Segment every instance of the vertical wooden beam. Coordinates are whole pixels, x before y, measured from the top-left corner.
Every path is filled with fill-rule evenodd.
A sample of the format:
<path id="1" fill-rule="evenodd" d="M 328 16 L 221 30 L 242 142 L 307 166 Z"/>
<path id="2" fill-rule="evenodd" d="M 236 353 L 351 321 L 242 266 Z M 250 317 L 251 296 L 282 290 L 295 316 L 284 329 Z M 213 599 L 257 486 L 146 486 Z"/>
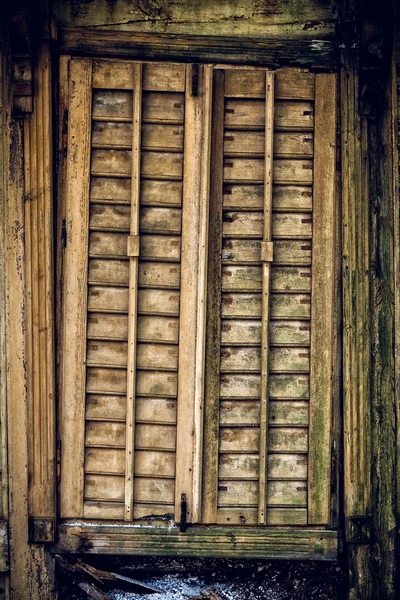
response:
<path id="1" fill-rule="evenodd" d="M 128 337 L 127 382 L 126 448 L 125 493 L 125 520 L 133 520 L 134 448 L 136 381 L 136 361 L 137 349 L 136 345 L 137 331 L 137 309 L 138 289 L 139 251 L 130 253 L 129 262 L 129 280 Z M 131 206 L 130 225 L 130 234 L 135 243 L 138 251 L 140 196 L 141 135 L 142 89 L 142 63 L 134 63 L 134 70 L 132 152 Z"/>
<path id="2" fill-rule="evenodd" d="M 337 250 L 336 239 L 336 135 L 337 113 L 337 80 L 335 74 L 316 74 L 314 148 L 313 235 L 312 270 L 311 353 L 310 376 L 310 404 L 308 490 L 308 523 L 326 525 L 330 523 L 331 447 L 332 415 L 333 392 L 336 345 L 334 325 L 335 255 Z"/>
<path id="3" fill-rule="evenodd" d="M 29 513 L 34 523 L 36 518 L 47 519 L 49 539 L 41 541 L 54 541 L 54 521 L 56 514 L 55 429 L 54 325 L 53 246 L 52 115 L 51 60 L 49 43 L 41 44 L 34 70 L 35 87 L 34 112 L 26 117 L 24 131 L 25 187 L 26 254 L 26 302 L 27 374 L 29 429 Z"/>
<path id="4" fill-rule="evenodd" d="M 223 187 L 224 110 L 224 95 L 225 81 L 223 69 L 216 69 L 213 75 L 212 127 L 211 132 L 211 166 L 210 189 L 208 259 L 207 296 L 207 314 L 205 376 L 204 438 L 204 455 L 203 468 L 204 472 L 203 485 L 202 521 L 209 524 L 217 522 L 219 419 L 220 369 L 221 319 L 221 263 L 222 241 Z"/>
<path id="5" fill-rule="evenodd" d="M 366 118 L 361 118 L 358 111 L 359 93 L 358 58 L 350 49 L 343 53 L 343 66 L 341 74 L 341 146 L 342 168 L 343 294 L 343 345 L 344 409 L 343 419 L 344 435 L 344 511 L 347 524 L 354 517 L 364 517 L 372 514 L 371 461 L 370 355 L 369 238 L 368 182 L 365 178 L 365 165 L 368 158 L 366 151 Z M 369 544 L 350 543 L 348 547 L 350 587 L 349 598 L 372 598 L 372 568 Z"/>
<path id="6" fill-rule="evenodd" d="M 265 136 L 264 159 L 264 206 L 263 239 L 261 246 L 262 276 L 262 314 L 261 365 L 260 427 L 259 468 L 258 523 L 264 525 L 267 521 L 267 465 L 268 443 L 268 399 L 269 391 L 268 387 L 269 369 L 269 332 L 271 265 L 273 256 L 272 245 L 272 206 L 273 162 L 274 114 L 274 72 L 267 71 L 265 75 Z"/>
<path id="7" fill-rule="evenodd" d="M 175 503 L 175 520 L 180 520 L 182 495 L 186 497 L 187 515 L 187 523 L 193 522 L 199 518 L 200 472 L 195 477 L 195 463 L 202 434 L 202 423 L 198 396 L 199 384 L 196 360 L 200 357 L 197 336 L 203 334 L 197 330 L 200 325 L 203 329 L 203 317 L 197 312 L 205 308 L 204 300 L 198 298 L 203 284 L 199 286 L 199 271 L 205 276 L 204 252 L 206 231 L 199 219 L 207 217 L 207 213 L 201 205 L 205 196 L 202 178 L 208 177 L 204 165 L 204 117 L 205 109 L 209 102 L 209 86 L 205 85 L 206 79 L 204 75 L 206 67 L 201 67 L 200 82 L 196 95 L 193 94 L 192 79 L 196 65 L 189 65 L 186 70 L 185 105 L 182 228 L 180 318 L 178 375 L 178 394 L 176 464 L 180 465 L 176 474 Z"/>
<path id="8" fill-rule="evenodd" d="M 201 162 L 199 232 L 198 292 L 197 321 L 196 356 L 195 404 L 194 409 L 195 416 L 194 431 L 195 440 L 193 476 L 193 522 L 199 522 L 201 518 L 202 484 L 203 468 L 203 440 L 204 424 L 203 419 L 204 411 L 206 334 L 207 310 L 207 281 L 208 259 L 209 213 L 210 181 L 211 153 L 212 104 L 213 84 L 213 67 L 205 64 L 200 71 L 200 95 L 202 106 L 203 137 L 201 151 Z"/>
<path id="9" fill-rule="evenodd" d="M 26 376 L 25 297 L 24 232 L 24 202 L 23 123 L 12 119 L 10 105 L 5 108 L 5 121 L 7 125 L 2 132 L 2 148 L 5 168 L 3 173 L 4 203 L 4 220 L 1 224 L 4 229 L 5 250 L 6 330 L 6 359 L 7 413 L 10 499 L 9 506 L 11 595 L 19 600 L 28 600 L 32 598 L 42 600 L 55 598 L 52 576 L 54 562 L 47 554 L 44 547 L 34 544 L 28 544 L 28 433 Z"/>
<path id="10" fill-rule="evenodd" d="M 63 349 L 66 349 L 63 359 L 61 420 L 62 456 L 60 511 L 63 517 L 78 517 L 83 515 L 84 472 L 84 441 L 86 374 L 86 334 L 87 288 L 88 234 L 90 167 L 92 62 L 88 60 L 74 59 L 70 61 L 70 110 L 69 117 L 66 209 L 67 244 L 65 252 Z M 74 381 L 74 386 L 69 385 L 69 381 Z"/>

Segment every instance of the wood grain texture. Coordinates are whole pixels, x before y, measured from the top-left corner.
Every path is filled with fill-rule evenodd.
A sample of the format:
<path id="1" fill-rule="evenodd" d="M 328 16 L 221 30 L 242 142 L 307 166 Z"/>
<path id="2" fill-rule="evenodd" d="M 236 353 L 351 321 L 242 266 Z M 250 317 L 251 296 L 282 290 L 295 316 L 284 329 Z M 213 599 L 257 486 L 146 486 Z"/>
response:
<path id="1" fill-rule="evenodd" d="M 63 348 L 70 349 L 64 354 L 62 378 L 63 396 L 61 414 L 61 434 L 63 442 L 60 512 L 63 517 L 83 516 L 84 417 L 85 403 L 86 371 L 85 367 L 86 355 L 87 268 L 88 240 L 89 194 L 90 129 L 91 125 L 91 61 L 75 59 L 70 62 L 70 99 L 68 141 L 68 154 L 66 212 L 67 231 L 69 242 L 65 254 Z M 68 385 L 73 380 L 74 386 Z"/>
<path id="2" fill-rule="evenodd" d="M 205 422 L 204 426 L 203 491 L 202 519 L 203 523 L 215 523 L 217 518 L 218 459 L 220 360 L 221 328 L 220 308 L 221 304 L 221 270 L 222 224 L 223 215 L 222 206 L 223 174 L 223 148 L 224 70 L 215 70 L 213 78 L 213 116 L 211 142 L 211 159 L 210 204 L 209 213 L 210 217 L 208 251 L 207 310 L 208 314 L 207 323 L 205 376 Z"/>
<path id="3" fill-rule="evenodd" d="M 316 76 L 315 127 L 314 190 L 313 233 L 311 338 L 310 407 L 310 448 L 309 459 L 308 516 L 310 524 L 328 524 L 330 520 L 330 466 L 334 360 L 336 355 L 336 345 L 334 323 L 335 299 L 335 261 L 336 241 L 335 236 L 336 198 L 336 130 L 337 80 L 335 75 L 319 74 Z"/>

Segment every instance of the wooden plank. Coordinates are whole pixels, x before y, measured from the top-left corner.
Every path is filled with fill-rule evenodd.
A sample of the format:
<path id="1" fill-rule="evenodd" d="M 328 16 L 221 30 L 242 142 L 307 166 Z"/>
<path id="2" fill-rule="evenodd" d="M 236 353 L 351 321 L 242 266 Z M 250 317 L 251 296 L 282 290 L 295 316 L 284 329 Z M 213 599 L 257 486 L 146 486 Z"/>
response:
<path id="1" fill-rule="evenodd" d="M 251 372 L 261 372 L 261 348 L 257 347 L 223 347 L 221 353 L 221 372 L 236 372 L 240 371 Z M 269 356 L 270 370 L 274 372 L 285 372 L 289 371 L 306 372 L 309 370 L 309 353 L 308 349 L 298 348 L 291 348 L 271 347 Z"/>
<path id="2" fill-rule="evenodd" d="M 224 265 L 222 271 L 222 290 L 225 292 L 246 292 L 251 291 L 260 292 L 262 288 L 262 272 L 260 266 L 248 266 Z M 271 271 L 271 288 L 273 292 L 283 291 L 294 292 L 311 292 L 311 269 L 304 267 L 282 267 L 274 266 Z"/>
<path id="3" fill-rule="evenodd" d="M 130 204 L 131 186 L 131 182 L 130 178 L 100 177 L 91 177 L 90 192 L 90 197 L 91 201 L 114 203 Z"/>
<path id="4" fill-rule="evenodd" d="M 141 208 L 140 213 L 140 229 L 141 233 L 177 234 L 181 234 L 182 217 L 182 213 L 181 209 L 172 208 L 150 207 Z"/>
<path id="5" fill-rule="evenodd" d="M 221 454 L 219 461 L 219 481 L 226 479 L 235 480 L 250 480 L 248 479 L 258 480 L 259 476 L 259 455 L 255 454 Z M 300 454 L 274 454 L 268 456 L 267 469 L 268 479 L 284 480 L 288 479 L 307 480 L 307 456 Z"/>
<path id="6" fill-rule="evenodd" d="M 138 314 L 169 315 L 177 316 L 179 312 L 179 293 L 167 290 L 147 289 L 140 289 L 138 295 Z M 90 311 L 98 312 L 119 313 L 128 313 L 128 292 L 127 288 L 95 286 L 90 286 L 88 296 L 88 307 Z"/>
<path id="7" fill-rule="evenodd" d="M 111 549 L 115 554 L 125 555 L 208 556 L 224 557 L 253 558 L 320 560 L 336 560 L 338 551 L 338 531 L 299 528 L 288 528 L 279 527 L 267 529 L 234 527 L 230 528 L 190 528 L 184 533 L 180 533 L 178 527 L 165 526 L 143 527 L 128 527 L 120 524 L 103 526 L 97 523 L 83 524 L 73 522 L 60 525 L 60 540 L 53 549 L 57 552 L 82 553 L 82 548 L 88 554 L 110 554 Z M 118 537 L 118 544 L 113 540 Z M 110 535 L 105 536 L 106 530 Z"/>
<path id="8" fill-rule="evenodd" d="M 144 502 L 154 504 L 159 504 L 163 503 L 172 505 L 174 501 L 175 491 L 175 484 L 174 480 L 167 479 L 141 478 L 137 477 L 135 480 L 135 498 L 137 502 Z M 151 514 L 151 507 L 149 507 L 148 514 Z"/>
<path id="9" fill-rule="evenodd" d="M 93 109 L 92 116 L 94 120 L 109 119 L 114 119 L 128 122 L 132 120 L 133 96 L 131 91 L 101 90 L 93 90 Z"/>
<path id="10" fill-rule="evenodd" d="M 176 426 L 167 425 L 139 424 L 136 427 L 136 436 L 135 447 L 136 449 L 145 450 L 176 451 Z M 138 499 L 135 493 L 135 499 L 138 500 Z"/>
<path id="11" fill-rule="evenodd" d="M 142 155 L 141 176 L 148 179 L 152 179 L 181 180 L 183 171 L 183 155 L 179 153 L 161 152 L 153 151 L 143 151 Z"/>
<path id="12" fill-rule="evenodd" d="M 219 483 L 218 506 L 222 506 L 226 507 L 233 506 L 252 506 L 257 505 L 258 485 L 257 481 L 236 481 L 222 481 Z M 306 496 L 307 488 L 304 481 L 270 481 L 268 485 L 268 506 L 306 506 Z"/>
<path id="13" fill-rule="evenodd" d="M 143 122 L 182 124 L 184 122 L 185 106 L 185 95 L 181 93 L 145 92 L 143 95 Z"/>
<path id="14" fill-rule="evenodd" d="M 125 449 L 126 431 L 125 423 L 107 422 L 87 421 L 86 426 L 86 430 L 85 445 L 88 447 L 113 447 Z"/>
<path id="15" fill-rule="evenodd" d="M 207 304 L 208 317 L 207 322 L 205 378 L 204 456 L 203 463 L 204 474 L 203 478 L 202 523 L 215 523 L 217 518 L 219 419 L 220 355 L 221 333 L 221 319 L 220 315 L 221 297 L 221 261 L 222 227 L 223 212 L 222 208 L 223 176 L 223 139 L 224 131 L 223 122 L 224 100 L 225 70 L 215 70 L 213 77 L 213 100 L 212 104 L 213 122 L 212 127 L 211 150 L 210 205 L 209 211 L 210 219 L 208 249 Z"/>
<path id="16" fill-rule="evenodd" d="M 177 407 L 177 403 L 175 399 L 155 398 L 142 398 L 138 397 L 136 405 L 136 423 L 149 423 L 158 424 L 162 423 L 167 424 L 176 424 Z"/>
<path id="17" fill-rule="evenodd" d="M 87 339 L 94 339 L 117 340 L 127 340 L 128 332 L 128 322 L 127 315 L 115 314 L 107 314 L 94 312 L 88 314 L 87 321 Z"/>
<path id="18" fill-rule="evenodd" d="M 307 508 L 286 508 L 268 507 L 267 518 L 267 525 L 292 525 L 307 525 Z M 233 508 L 218 508 L 217 521 L 219 525 L 257 525 L 257 508 Z"/>
<path id="19" fill-rule="evenodd" d="M 113 474 L 124 475 L 125 471 L 125 451 L 121 449 L 90 448 L 86 448 L 85 457 L 85 473 L 89 474 L 93 474 L 97 473 L 102 474 Z"/>
<path id="20" fill-rule="evenodd" d="M 181 152 L 183 151 L 183 137 L 184 129 L 182 125 L 144 124 L 142 128 L 142 148 L 146 150 L 174 151 Z"/>
<path id="21" fill-rule="evenodd" d="M 310 390 L 310 451 L 309 504 L 308 508 L 309 524 L 328 524 L 330 520 L 330 468 L 332 404 L 333 400 L 333 363 L 335 355 L 334 322 L 335 300 L 334 296 L 335 284 L 335 257 L 336 245 L 335 232 L 336 204 L 336 154 L 335 150 L 336 136 L 336 92 L 337 80 L 335 75 L 319 74 L 316 78 L 316 131 L 313 229 L 312 294 L 311 367 Z"/>
<path id="22" fill-rule="evenodd" d="M 315 77 L 314 73 L 304 72 L 295 69 L 284 68 L 275 70 L 275 99 L 297 99 L 312 100 L 314 97 Z M 225 96 L 234 97 L 265 98 L 265 71 L 260 69 L 226 69 L 226 83 Z"/>
<path id="23" fill-rule="evenodd" d="M 269 452 L 284 452 L 286 453 L 307 452 L 308 448 L 308 429 L 297 427 L 293 428 L 287 427 L 272 427 L 270 431 Z"/>
<path id="24" fill-rule="evenodd" d="M 90 474 L 85 476 L 85 500 L 123 501 L 124 497 L 124 476 L 108 475 L 98 475 L 100 474 L 92 475 Z"/>
<path id="25" fill-rule="evenodd" d="M 75 59 L 70 61 L 70 78 L 71 88 L 69 114 L 66 213 L 69 243 L 65 252 L 63 348 L 69 349 L 64 355 L 62 370 L 62 386 L 63 394 L 61 414 L 61 436 L 63 441 L 62 460 L 60 512 L 62 517 L 74 517 L 83 515 L 83 480 L 85 393 L 86 375 L 85 371 L 86 349 L 87 272 L 88 237 L 90 134 L 91 120 L 91 89 L 92 61 Z"/>
<path id="26" fill-rule="evenodd" d="M 238 212 L 224 211 L 223 236 L 228 237 L 252 239 L 262 238 L 263 222 L 263 216 L 261 212 Z M 272 238 L 306 239 L 311 238 L 311 232 L 312 220 L 309 214 L 305 213 L 277 213 L 272 216 Z"/>
<path id="27" fill-rule="evenodd" d="M 129 234 L 130 214 L 130 206 L 123 206 L 115 204 L 102 204 L 92 203 L 90 207 L 90 220 L 89 224 L 91 230 L 106 230 L 110 231 L 115 230 L 123 231 Z"/>
<path id="28" fill-rule="evenodd" d="M 178 92 L 184 92 L 186 83 L 186 69 L 184 64 L 174 63 L 144 63 L 143 72 L 143 89 L 147 91 Z"/>
<path id="29" fill-rule="evenodd" d="M 229 157 L 224 160 L 224 181 L 230 184 L 237 183 L 248 183 L 256 184 L 263 182 L 263 173 L 264 165 L 262 159 L 256 158 L 241 158 Z M 280 158 L 274 160 L 274 184 L 295 184 L 302 185 L 307 184 L 311 185 L 313 180 L 312 161 L 308 159 L 286 159 Z M 118 160 L 123 163 L 123 155 L 116 157 L 115 162 Z M 109 162 L 111 164 L 112 158 L 110 155 Z M 107 152 L 113 152 L 111 149 Z"/>
<path id="30" fill-rule="evenodd" d="M 259 463 L 258 519 L 258 524 L 266 524 L 267 472 L 268 426 L 268 400 L 270 360 L 269 356 L 270 338 L 270 302 L 271 280 L 271 261 L 262 261 L 262 306 L 261 339 L 260 416 Z M 274 74 L 266 71 L 265 122 L 264 171 L 264 206 L 263 243 L 272 242 L 272 196 L 274 135 L 273 137 L 274 123 Z"/>
<path id="31" fill-rule="evenodd" d="M 110 89 L 114 89 L 133 90 L 135 77 L 134 76 L 134 71 L 135 63 L 128 61 L 97 60 L 93 62 L 93 88 Z"/>
<path id="32" fill-rule="evenodd" d="M 180 265 L 172 263 L 140 262 L 139 265 L 139 287 L 146 288 L 171 289 L 179 290 L 180 284 Z"/>
<path id="33" fill-rule="evenodd" d="M 105 89 L 122 89 L 133 90 L 135 86 L 135 68 L 137 68 L 138 63 L 126 60 L 122 61 L 98 60 L 94 62 L 93 87 Z M 185 88 L 184 75 L 184 66 L 180 64 L 168 63 L 145 63 L 143 71 L 143 90 L 147 91 L 152 90 L 169 91 L 183 91 Z"/>
<path id="34" fill-rule="evenodd" d="M 180 519 L 182 494 L 185 494 L 187 503 L 187 522 L 195 522 L 199 521 L 200 482 L 199 461 L 202 445 L 202 427 L 200 419 L 201 385 L 196 367 L 197 359 L 201 363 L 205 345 L 199 345 L 198 336 L 200 336 L 200 344 L 204 344 L 204 327 L 202 290 L 204 286 L 205 241 L 207 236 L 207 210 L 204 203 L 207 197 L 208 172 L 207 137 L 210 98 L 209 67 L 201 67 L 199 73 L 199 84 L 201 92 L 197 96 L 191 94 L 192 84 L 193 66 L 187 66 L 186 72 L 184 154 L 183 176 L 185 183 L 183 194 L 181 288 L 186 292 L 181 296 L 180 317 L 179 346 L 185 350 L 179 353 L 179 365 L 177 431 L 177 466 L 175 497 L 175 518 Z"/>
<path id="35" fill-rule="evenodd" d="M 224 153 L 229 156 L 256 157 L 262 158 L 264 154 L 265 134 L 263 131 L 232 131 L 226 130 L 224 137 Z M 311 133 L 306 134 L 298 132 L 277 132 L 274 136 L 273 144 L 274 148 L 274 156 L 278 157 L 297 158 L 305 158 L 313 155 L 313 138 Z"/>
<path id="36" fill-rule="evenodd" d="M 126 375 L 126 371 L 121 369 L 115 369 L 91 367 L 87 368 L 86 387 L 88 393 L 96 393 L 126 394 L 127 388 Z"/>
<path id="37" fill-rule="evenodd" d="M 228 319 L 222 321 L 221 341 L 223 346 L 252 346 L 261 344 L 261 320 L 240 319 Z M 271 334 L 270 345 L 307 347 L 310 343 L 310 326 L 309 322 L 297 321 L 272 321 L 270 325 Z"/>
<path id="38" fill-rule="evenodd" d="M 221 426 L 258 426 L 260 421 L 260 406 L 258 400 L 252 400 L 222 400 L 220 403 L 220 422 Z M 297 401 L 279 401 L 269 401 L 269 422 L 270 426 L 308 426 L 308 402 Z"/>
<path id="39" fill-rule="evenodd" d="M 259 100 L 227 99 L 225 103 L 225 126 L 230 129 L 263 130 L 265 125 L 264 100 Z M 285 129 L 304 131 L 312 131 L 314 125 L 313 114 L 313 103 L 304 101 L 293 101 L 289 102 L 281 101 L 276 101 L 274 105 L 274 130 Z"/>
<path id="40" fill-rule="evenodd" d="M 101 147 L 114 148 L 112 147 L 131 149 L 132 147 L 132 123 L 98 121 L 94 121 L 92 128 L 92 147 Z"/>
<path id="41" fill-rule="evenodd" d="M 271 294 L 271 317 L 285 319 L 310 319 L 311 296 L 306 294 Z M 222 316 L 228 318 L 253 318 L 261 317 L 261 294 L 257 293 L 224 293 L 222 296 Z"/>
<path id="42" fill-rule="evenodd" d="M 177 393 L 178 378 L 176 372 L 144 371 L 138 371 L 137 376 L 137 381 L 136 390 L 137 394 L 143 396 L 172 397 L 176 397 Z"/>
<path id="43" fill-rule="evenodd" d="M 263 204 L 263 186 L 255 184 L 224 184 L 224 190 L 223 203 L 224 209 L 237 211 L 242 210 L 262 210 Z M 281 185 L 273 185 L 273 207 L 274 211 L 304 212 L 312 210 L 312 189 L 305 186 Z"/>
<path id="44" fill-rule="evenodd" d="M 138 333 L 137 337 L 138 341 L 145 342 L 178 343 L 179 337 L 179 320 L 175 318 L 156 316 L 142 316 L 138 318 Z"/>
<path id="45" fill-rule="evenodd" d="M 169 478 L 173 479 L 175 477 L 176 463 L 175 452 L 138 451 L 135 454 L 135 477 L 152 477 L 150 476 Z"/>
<path id="46" fill-rule="evenodd" d="M 126 399 L 121 396 L 115 396 L 109 395 L 105 396 L 88 394 L 86 398 L 86 419 L 93 420 L 99 419 L 100 420 L 110 420 L 125 421 L 126 417 Z"/>
<path id="47" fill-rule="evenodd" d="M 148 205 L 155 206 L 171 206 L 180 207 L 182 203 L 182 182 L 174 181 L 163 181 L 159 180 L 155 181 L 151 180 L 143 180 L 141 186 L 141 205 L 144 206 Z"/>
<path id="48" fill-rule="evenodd" d="M 139 269 L 139 256 L 130 256 L 129 261 L 128 314 L 127 370 L 127 398 L 126 421 L 125 487 L 125 520 L 132 520 L 133 514 L 134 458 L 135 436 L 135 411 L 136 389 L 138 385 L 136 372 L 138 325 L 137 307 L 138 303 Z M 133 81 L 134 85 L 133 96 L 132 158 L 131 169 L 132 175 L 131 192 L 130 236 L 139 236 L 140 175 L 141 171 L 141 130 L 142 84 L 142 66 L 139 62 L 133 66 Z"/>

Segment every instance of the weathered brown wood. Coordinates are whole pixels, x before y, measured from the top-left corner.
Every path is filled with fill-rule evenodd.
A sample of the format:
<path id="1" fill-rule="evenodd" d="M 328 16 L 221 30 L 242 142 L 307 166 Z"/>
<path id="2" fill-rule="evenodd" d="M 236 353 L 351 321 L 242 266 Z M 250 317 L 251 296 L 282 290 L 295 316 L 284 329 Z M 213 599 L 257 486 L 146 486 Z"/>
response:
<path id="1" fill-rule="evenodd" d="M 137 379 L 136 375 L 137 357 L 137 315 L 139 268 L 139 258 L 137 254 L 129 258 L 128 318 L 127 367 L 127 399 L 126 422 L 126 447 L 125 470 L 125 520 L 132 520 L 133 514 L 134 467 L 135 425 L 135 408 Z M 133 102 L 132 153 L 132 166 L 130 224 L 130 235 L 137 237 L 139 233 L 140 174 L 141 168 L 141 125 L 142 87 L 142 67 L 139 63 L 133 66 Z"/>
<path id="2" fill-rule="evenodd" d="M 85 369 L 86 351 L 87 264 L 88 240 L 90 134 L 91 98 L 91 61 L 75 59 L 70 62 L 70 82 L 71 88 L 69 117 L 66 210 L 67 233 L 69 242 L 66 250 L 64 280 L 64 306 L 63 349 L 70 349 L 64 353 L 62 369 L 62 397 L 61 418 L 62 454 L 61 495 L 60 510 L 62 516 L 69 517 L 83 515 L 83 498 L 84 420 L 86 377 Z"/>
<path id="3" fill-rule="evenodd" d="M 54 401 L 55 395 L 53 301 L 53 251 L 52 234 L 53 230 L 52 209 L 52 147 L 44 141 L 52 139 L 51 113 L 52 109 L 51 96 L 51 68 L 50 47 L 42 44 L 35 73 L 35 111 L 26 119 L 24 140 L 25 152 L 25 188 L 28 201 L 25 205 L 26 227 L 27 297 L 27 337 L 29 412 L 29 418 L 31 435 L 29 439 L 29 465 L 30 475 L 29 512 L 32 517 L 56 517 L 55 498 L 55 410 Z"/>
<path id="4" fill-rule="evenodd" d="M 335 62 L 335 53 L 331 41 L 319 41 L 317 45 L 310 41 L 297 40 L 289 44 L 284 40 L 262 41 L 262 37 L 252 38 L 240 37 L 240 39 L 225 36 L 178 35 L 124 32 L 120 31 L 94 30 L 78 28 L 62 28 L 60 42 L 63 52 L 76 52 L 102 56 L 113 55 L 156 59 L 163 60 L 167 57 L 173 60 L 181 60 L 183 55 L 196 61 L 232 63 L 259 64 L 275 66 L 282 62 L 288 64 L 333 66 Z"/>
<path id="5" fill-rule="evenodd" d="M 289 529 L 277 528 L 260 530 L 248 528 L 231 528 L 226 533 L 220 528 L 190 528 L 183 534 L 179 533 L 178 528 L 161 527 L 147 528 L 128 528 L 123 526 L 109 527 L 108 531 L 119 536 L 120 542 L 116 545 L 105 537 L 103 528 L 99 525 L 64 524 L 60 528 L 60 538 L 54 549 L 59 552 L 109 554 L 111 548 L 115 554 L 167 555 L 204 556 L 230 556 L 253 558 L 312 559 L 337 560 L 338 536 L 336 531 L 299 529 L 293 528 Z"/>
<path id="6" fill-rule="evenodd" d="M 219 425 L 219 384 L 220 362 L 221 327 L 220 307 L 221 303 L 221 257 L 222 235 L 223 143 L 224 80 L 225 72 L 221 70 L 215 70 L 213 78 L 213 102 L 212 107 L 213 115 L 211 145 L 211 163 L 209 224 L 207 291 L 207 310 L 208 314 L 207 323 L 206 350 L 205 379 L 205 407 L 203 477 L 203 489 L 202 522 L 207 523 L 215 523 L 217 516 L 218 445 Z"/>
<path id="7" fill-rule="evenodd" d="M 332 423 L 333 379 L 335 366 L 336 346 L 334 323 L 335 301 L 335 275 L 336 227 L 335 223 L 336 211 L 336 128 L 337 80 L 335 75 L 327 74 L 317 74 L 316 79 L 314 180 L 312 291 L 311 333 L 310 413 L 310 432 L 308 502 L 308 519 L 310 524 L 328 524 L 330 520 L 331 469 L 330 460 L 332 439 L 331 430 Z"/>

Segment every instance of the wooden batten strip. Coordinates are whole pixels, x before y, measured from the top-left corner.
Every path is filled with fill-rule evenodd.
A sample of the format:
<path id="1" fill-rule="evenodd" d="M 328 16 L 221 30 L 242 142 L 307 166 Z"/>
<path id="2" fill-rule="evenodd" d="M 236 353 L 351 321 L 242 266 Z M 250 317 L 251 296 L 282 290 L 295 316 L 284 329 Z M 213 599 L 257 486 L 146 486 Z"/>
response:
<path id="1" fill-rule="evenodd" d="M 269 324 L 270 302 L 271 260 L 265 260 L 262 264 L 262 302 L 261 355 L 261 386 L 260 409 L 260 435 L 259 458 L 259 485 L 258 508 L 258 524 L 266 524 L 267 486 L 267 463 L 268 441 L 268 386 L 269 364 Z M 264 247 L 269 249 L 272 256 L 271 244 L 265 245 L 272 240 L 272 194 L 273 172 L 273 138 L 274 116 L 274 72 L 266 72 L 265 121 L 265 146 L 264 169 L 264 212 L 263 235 Z M 269 255 L 263 258 L 270 258 Z"/>
<path id="2" fill-rule="evenodd" d="M 51 131 L 51 73 L 50 50 L 47 44 L 42 44 L 35 69 L 35 93 L 34 112 L 26 118 L 24 129 L 26 197 L 25 211 L 26 227 L 26 262 L 27 344 L 29 444 L 29 514 L 33 517 L 55 517 L 55 408 L 54 404 L 55 392 L 54 365 L 53 262 L 52 180 Z"/>
<path id="3" fill-rule="evenodd" d="M 335 355 L 334 309 L 335 267 L 335 257 L 336 241 L 335 236 L 336 198 L 336 142 L 337 82 L 335 74 L 316 74 L 314 182 L 313 240 L 312 265 L 312 312 L 310 382 L 310 435 L 308 496 L 309 508 L 308 515 L 310 525 L 328 525 L 330 520 L 330 473 L 331 427 L 333 383 L 333 362 Z"/>
<path id="4" fill-rule="evenodd" d="M 221 261 L 222 239 L 223 191 L 224 114 L 224 95 L 225 79 L 223 70 L 218 69 L 214 71 L 212 113 L 211 153 L 210 204 L 209 210 L 210 216 L 208 250 L 207 312 L 206 351 L 205 374 L 206 381 L 205 390 L 204 454 L 203 502 L 202 507 L 202 522 L 208 524 L 217 523 L 218 467 L 219 427 L 220 354 L 221 334 Z"/>
<path id="5" fill-rule="evenodd" d="M 206 333 L 208 249 L 210 180 L 211 150 L 212 104 L 213 80 L 213 69 L 209 66 L 204 66 L 202 72 L 202 89 L 203 135 L 201 153 L 200 221 L 199 234 L 198 298 L 196 353 L 196 364 L 195 401 L 195 441 L 193 487 L 193 522 L 199 522 L 201 518 L 202 485 L 203 463 L 203 421 L 201 417 L 204 408 L 205 366 L 205 355 Z"/>
<path id="6" fill-rule="evenodd" d="M 139 259 L 138 252 L 131 252 L 129 260 L 128 315 L 127 398 L 126 425 L 126 450 L 125 473 L 125 520 L 133 520 L 134 471 L 134 444 L 135 422 L 136 379 L 137 339 L 137 312 Z M 139 230 L 141 146 L 141 135 L 142 79 L 142 63 L 134 63 L 133 68 L 133 119 L 132 142 L 132 165 L 130 234 L 129 241 L 138 240 Z"/>
<path id="7" fill-rule="evenodd" d="M 92 60 L 72 59 L 70 63 L 70 94 L 68 140 L 66 209 L 67 238 L 68 242 L 65 252 L 63 344 L 64 352 L 62 374 L 62 388 L 63 392 L 61 421 L 62 455 L 63 467 L 61 473 L 61 502 L 60 513 L 63 518 L 83 516 L 84 474 L 85 401 L 86 393 L 86 342 L 87 310 L 87 283 L 89 220 L 90 152 L 92 89 Z"/>

